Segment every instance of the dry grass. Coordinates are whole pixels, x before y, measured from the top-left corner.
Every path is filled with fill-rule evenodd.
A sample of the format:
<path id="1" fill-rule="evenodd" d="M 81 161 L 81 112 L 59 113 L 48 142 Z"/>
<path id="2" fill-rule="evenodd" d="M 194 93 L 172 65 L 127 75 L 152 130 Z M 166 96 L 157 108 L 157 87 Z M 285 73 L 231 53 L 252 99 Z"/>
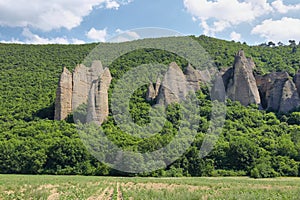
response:
<path id="1" fill-rule="evenodd" d="M 46 176 L 14 175 L 0 175 L 0 200 L 13 199 L 46 199 L 50 200 L 63 199 L 75 199 L 104 200 L 113 199 L 118 200 L 141 199 L 235 199 L 288 199 L 286 200 L 295 199 L 300 200 L 300 178 L 253 179 L 242 177 L 214 178 L 124 178 L 102 177 L 63 176 Z"/>

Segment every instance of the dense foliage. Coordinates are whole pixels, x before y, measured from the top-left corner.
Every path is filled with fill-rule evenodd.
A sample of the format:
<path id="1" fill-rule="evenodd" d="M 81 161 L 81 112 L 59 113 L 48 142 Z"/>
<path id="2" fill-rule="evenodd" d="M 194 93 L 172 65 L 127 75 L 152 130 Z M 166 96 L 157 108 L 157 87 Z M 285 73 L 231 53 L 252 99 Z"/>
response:
<path id="1" fill-rule="evenodd" d="M 71 117 L 66 121 L 53 121 L 55 93 L 62 66 L 66 66 L 71 70 L 86 57 L 97 44 L 75 45 L 32 45 L 0 44 L 0 136 L 0 173 L 61 174 L 112 175 L 125 175 L 104 165 L 91 156 L 79 138 L 75 124 L 71 123 Z M 223 130 L 213 151 L 202 160 L 199 156 L 199 151 L 208 126 L 211 103 L 206 88 L 202 86 L 202 91 L 199 91 L 198 98 L 201 103 L 201 124 L 199 128 L 197 138 L 185 154 L 168 168 L 141 175 L 148 176 L 215 176 L 248 175 L 255 177 L 300 176 L 300 112 L 289 113 L 285 115 L 281 115 L 258 110 L 257 106 L 242 107 L 239 103 L 228 101 L 226 121 Z M 285 46 L 275 46 L 267 44 L 255 46 L 220 40 L 204 36 L 194 37 L 209 53 L 216 64 L 220 68 L 231 66 L 236 52 L 240 49 L 244 49 L 248 57 L 252 56 L 257 65 L 256 73 L 266 73 L 272 71 L 288 71 L 292 76 L 300 67 L 300 51 L 295 43 Z M 116 126 L 112 117 L 105 123 L 104 127 L 109 138 L 121 147 L 145 151 L 152 150 L 168 143 L 176 132 L 180 118 L 177 105 L 170 105 L 167 111 L 168 120 L 160 133 L 150 139 L 138 139 L 123 132 Z M 117 78 L 131 68 L 145 63 L 154 62 L 166 64 L 175 61 L 183 68 L 188 64 L 185 60 L 169 52 L 152 49 L 142 49 L 130 53 L 121 57 L 111 64 L 110 68 L 113 76 Z M 148 123 L 147 114 L 152 103 L 145 100 L 146 87 L 142 87 L 134 93 L 130 101 L 131 114 L 136 123 L 141 124 Z M 133 165 L 141 163 L 130 163 Z"/>

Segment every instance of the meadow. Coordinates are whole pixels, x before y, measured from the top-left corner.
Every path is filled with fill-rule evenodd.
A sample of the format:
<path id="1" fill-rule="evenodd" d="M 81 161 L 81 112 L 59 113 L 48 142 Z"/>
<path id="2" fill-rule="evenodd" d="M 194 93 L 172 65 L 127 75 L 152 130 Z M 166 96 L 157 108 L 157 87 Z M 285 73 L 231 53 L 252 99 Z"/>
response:
<path id="1" fill-rule="evenodd" d="M 300 200 L 300 178 L 284 178 L 262 179 L 251 179 L 247 177 L 221 177 L 165 178 L 148 178 L 134 177 L 130 178 L 114 177 L 86 176 L 58 176 L 36 175 L 0 175 L 0 200 L 13 199 L 48 199 L 46 200 L 66 199 L 111 200 L 142 200 L 171 199 L 184 200 L 195 199 L 193 200 L 212 199 L 265 199 L 275 199 Z"/>

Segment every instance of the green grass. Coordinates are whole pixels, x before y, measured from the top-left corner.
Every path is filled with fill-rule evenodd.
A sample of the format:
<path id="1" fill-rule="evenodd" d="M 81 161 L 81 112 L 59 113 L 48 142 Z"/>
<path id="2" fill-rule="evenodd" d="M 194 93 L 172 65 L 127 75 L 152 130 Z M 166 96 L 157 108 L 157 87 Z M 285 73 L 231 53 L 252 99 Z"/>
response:
<path id="1" fill-rule="evenodd" d="M 139 200 L 143 199 L 148 200 L 155 199 L 175 199 L 179 200 L 200 199 L 256 199 L 275 199 L 300 200 L 300 178 L 286 178 L 264 179 L 252 179 L 244 177 L 208 178 L 203 177 L 199 178 L 130 178 L 98 177 L 76 176 L 56 176 L 34 175 L 0 175 L 0 199 L 47 199 L 51 200 L 56 199 L 112 199 L 116 200 L 122 199 L 135 199 Z M 117 193 L 120 191 L 121 195 Z"/>

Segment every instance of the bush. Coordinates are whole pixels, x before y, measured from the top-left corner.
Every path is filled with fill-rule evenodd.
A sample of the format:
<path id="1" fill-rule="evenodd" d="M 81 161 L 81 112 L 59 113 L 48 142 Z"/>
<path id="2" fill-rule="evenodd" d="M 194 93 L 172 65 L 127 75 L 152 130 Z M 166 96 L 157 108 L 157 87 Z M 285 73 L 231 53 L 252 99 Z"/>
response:
<path id="1" fill-rule="evenodd" d="M 261 163 L 257 165 L 250 171 L 250 177 L 255 178 L 273 178 L 278 176 L 280 175 L 276 172 L 275 171 L 271 166 L 265 163 Z"/>

